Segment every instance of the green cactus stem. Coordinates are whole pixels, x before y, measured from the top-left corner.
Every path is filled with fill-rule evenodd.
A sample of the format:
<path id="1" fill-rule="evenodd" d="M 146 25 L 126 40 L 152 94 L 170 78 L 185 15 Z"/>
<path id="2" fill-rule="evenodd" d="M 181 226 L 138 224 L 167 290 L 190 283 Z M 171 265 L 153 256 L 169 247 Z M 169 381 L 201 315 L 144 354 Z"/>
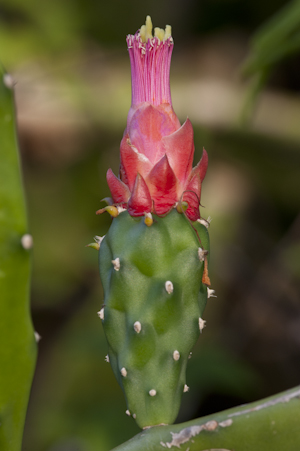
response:
<path id="1" fill-rule="evenodd" d="M 32 238 L 28 233 L 25 204 L 20 173 L 20 166 L 16 133 L 12 78 L 0 66 L 0 214 L 0 451 L 20 451 L 21 447 L 24 423 L 29 395 L 36 359 L 36 342 L 29 311 L 30 258 L 30 248 L 32 244 Z"/>
<path id="2" fill-rule="evenodd" d="M 154 427 L 142 432 L 120 446 L 116 447 L 113 451 L 162 451 L 166 449 L 175 450 L 179 448 L 185 451 L 281 451 L 296 451 L 300 449 L 300 386 L 293 389 L 253 403 L 241 406 L 192 421 L 175 425 Z"/>
<path id="3" fill-rule="evenodd" d="M 199 222 L 192 223 L 183 215 L 174 209 L 164 217 L 153 216 L 152 225 L 147 225 L 148 217 L 134 218 L 124 211 L 114 218 L 108 233 L 101 242 L 99 254 L 100 272 L 105 294 L 104 305 L 99 313 L 109 346 L 109 359 L 116 377 L 124 392 L 127 404 L 127 414 L 133 416 L 139 426 L 143 428 L 160 424 L 169 424 L 174 422 L 179 410 L 182 394 L 188 390 L 186 383 L 186 367 L 190 353 L 205 324 L 202 315 L 207 299 L 207 288 L 202 282 L 205 272 L 209 243 L 207 228 Z"/>

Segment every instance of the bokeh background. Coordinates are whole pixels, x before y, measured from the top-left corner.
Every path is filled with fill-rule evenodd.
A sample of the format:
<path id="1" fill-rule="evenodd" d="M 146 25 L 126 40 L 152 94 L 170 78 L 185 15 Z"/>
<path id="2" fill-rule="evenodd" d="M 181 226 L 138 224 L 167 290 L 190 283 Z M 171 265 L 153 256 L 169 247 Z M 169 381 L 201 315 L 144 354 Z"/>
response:
<path id="1" fill-rule="evenodd" d="M 0 59 L 15 80 L 19 135 L 31 233 L 34 238 L 32 292 L 32 315 L 35 328 L 42 338 L 26 423 L 23 451 L 107 451 L 140 432 L 133 420 L 125 415 L 125 401 L 109 366 L 104 360 L 107 350 L 101 323 L 96 313 L 101 307 L 103 296 L 97 265 L 97 252 L 85 246 L 97 235 L 104 235 L 111 223 L 108 215 L 96 216 L 94 212 L 102 206 L 101 199 L 109 195 L 105 175 L 108 168 L 118 171 L 119 147 L 130 103 L 130 69 L 125 40 L 126 34 L 135 32 L 150 13 L 155 26 L 172 25 L 175 44 L 171 72 L 173 106 L 181 121 L 188 115 L 194 125 L 196 149 L 195 161 L 199 160 L 203 146 L 208 150 L 210 162 L 202 193 L 202 217 L 212 216 L 210 277 L 218 298 L 210 298 L 204 316 L 207 323 L 188 366 L 187 382 L 191 391 L 184 396 L 178 422 L 184 421 L 276 393 L 298 384 L 300 377 L 300 214 L 300 1 L 268 0 L 153 0 L 149 3 L 132 0 L 64 0 L 0 0 Z"/>

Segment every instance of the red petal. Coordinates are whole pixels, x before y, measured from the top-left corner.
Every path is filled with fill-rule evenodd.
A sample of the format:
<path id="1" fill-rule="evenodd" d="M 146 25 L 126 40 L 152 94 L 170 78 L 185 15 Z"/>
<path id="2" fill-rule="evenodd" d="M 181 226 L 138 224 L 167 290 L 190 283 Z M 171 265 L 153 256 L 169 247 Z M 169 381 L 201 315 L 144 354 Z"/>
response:
<path id="1" fill-rule="evenodd" d="M 176 116 L 177 121 L 174 122 L 174 117 L 169 114 L 170 112 L 147 103 L 146 103 L 139 107 L 131 119 L 128 129 L 131 143 L 154 164 L 162 157 L 165 152 L 162 145 L 162 137 L 168 135 L 169 135 L 178 129 L 179 122 Z"/>
<path id="2" fill-rule="evenodd" d="M 137 174 L 134 185 L 132 193 L 128 203 L 128 211 L 131 216 L 141 216 L 147 213 L 151 212 L 152 206 L 152 202 L 149 190 L 143 177 L 139 174 Z"/>
<path id="3" fill-rule="evenodd" d="M 111 169 L 108 169 L 106 176 L 107 181 L 109 188 L 111 192 L 114 203 L 127 203 L 130 197 L 130 193 L 129 189 L 126 184 L 122 182 L 119 178 L 117 178 Z"/>
<path id="4" fill-rule="evenodd" d="M 157 215 L 162 215 L 168 212 L 173 206 L 177 200 L 177 179 L 169 163 L 167 155 L 165 155 L 153 168 L 147 178 L 147 183 L 149 187 L 152 198 L 154 202 L 154 210 Z"/>
<path id="5" fill-rule="evenodd" d="M 176 131 L 170 135 L 162 138 L 163 146 L 168 157 L 170 165 L 175 173 L 178 180 L 184 184 L 188 177 L 191 171 L 192 167 L 194 151 L 193 130 L 192 124 L 188 118 L 185 123 Z"/>
<path id="6" fill-rule="evenodd" d="M 197 165 L 197 166 L 194 167 L 192 171 L 191 176 L 192 178 L 197 172 L 200 177 L 201 182 L 204 180 L 206 173 L 208 165 L 208 155 L 205 149 L 203 147 L 203 153 L 201 159 Z"/>
<path id="7" fill-rule="evenodd" d="M 199 174 L 196 173 L 187 185 L 182 196 L 182 200 L 188 202 L 188 207 L 185 213 L 188 218 L 192 221 L 195 221 L 200 218 L 199 208 L 200 204 L 201 192 L 201 182 Z"/>
<path id="8" fill-rule="evenodd" d="M 144 178 L 151 171 L 152 165 L 148 159 L 144 155 L 139 153 L 135 147 L 131 145 L 128 134 L 126 134 L 123 138 L 121 142 L 120 150 L 121 166 L 120 173 L 123 181 L 128 185 L 130 190 L 132 191 L 135 181 L 137 173 L 140 173 Z"/>

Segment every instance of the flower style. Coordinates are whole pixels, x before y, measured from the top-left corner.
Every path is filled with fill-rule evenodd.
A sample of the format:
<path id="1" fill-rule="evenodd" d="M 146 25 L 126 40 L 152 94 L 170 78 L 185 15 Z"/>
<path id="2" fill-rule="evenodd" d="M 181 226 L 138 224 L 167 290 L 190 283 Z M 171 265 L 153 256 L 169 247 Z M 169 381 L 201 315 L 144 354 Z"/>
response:
<path id="1" fill-rule="evenodd" d="M 179 121 L 172 107 L 169 78 L 173 41 L 171 34 L 171 27 L 167 25 L 165 29 L 155 28 L 153 38 L 151 17 L 147 16 L 146 22 L 136 34 L 127 36 L 127 42 L 131 65 L 132 91 L 132 101 L 127 120 L 127 124 L 120 148 L 120 170 L 118 178 L 110 168 L 107 173 L 107 180 L 112 196 L 113 204 L 125 208 L 131 216 L 139 217 L 151 213 L 161 216 L 165 215 L 173 208 L 179 206 L 179 211 L 185 210 L 185 214 L 192 222 L 200 218 L 199 210 L 201 193 L 201 185 L 206 173 L 208 161 L 207 153 L 204 149 L 200 162 L 192 169 L 194 152 L 193 129 L 189 119 L 181 126 Z"/>

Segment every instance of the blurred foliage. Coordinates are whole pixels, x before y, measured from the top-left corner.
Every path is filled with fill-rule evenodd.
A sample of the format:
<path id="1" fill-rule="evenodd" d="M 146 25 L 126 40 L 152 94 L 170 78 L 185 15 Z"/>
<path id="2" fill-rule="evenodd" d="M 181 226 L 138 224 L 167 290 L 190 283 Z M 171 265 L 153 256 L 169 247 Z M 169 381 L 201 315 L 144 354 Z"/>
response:
<path id="1" fill-rule="evenodd" d="M 250 42 L 250 50 L 249 55 L 242 68 L 242 74 L 245 76 L 252 76 L 253 79 L 242 117 L 243 122 L 249 120 L 253 112 L 253 107 L 258 95 L 259 94 L 269 78 L 271 73 L 274 68 L 280 61 L 300 52 L 300 0 L 294 0 L 287 4 L 256 31 Z"/>

